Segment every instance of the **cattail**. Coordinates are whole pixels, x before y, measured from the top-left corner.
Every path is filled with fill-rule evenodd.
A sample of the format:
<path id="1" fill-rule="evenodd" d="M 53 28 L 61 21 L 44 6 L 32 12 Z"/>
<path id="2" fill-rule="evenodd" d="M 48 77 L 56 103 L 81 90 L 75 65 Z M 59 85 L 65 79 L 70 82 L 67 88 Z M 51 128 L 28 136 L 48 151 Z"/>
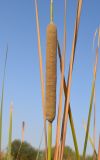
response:
<path id="1" fill-rule="evenodd" d="M 57 65 L 57 29 L 54 23 L 53 22 L 53 0 L 50 0 L 50 23 L 47 27 L 46 38 L 46 99 L 45 103 L 46 107 L 45 105 L 46 109 L 45 107 L 46 118 L 48 121 L 48 160 L 51 160 L 52 150 L 51 152 L 52 148 L 52 123 L 55 117 L 56 111 L 56 83 L 57 79 L 56 75 Z"/>
<path id="2" fill-rule="evenodd" d="M 57 62 L 57 29 L 54 23 L 50 23 L 47 28 L 46 39 L 47 37 L 46 42 L 46 119 L 50 122 L 52 122 L 54 120 L 56 111 L 56 78 L 57 80 L 56 76 Z"/>
<path id="3" fill-rule="evenodd" d="M 23 120 L 22 125 L 22 144 L 24 142 L 24 138 L 25 126 L 25 122 Z"/>

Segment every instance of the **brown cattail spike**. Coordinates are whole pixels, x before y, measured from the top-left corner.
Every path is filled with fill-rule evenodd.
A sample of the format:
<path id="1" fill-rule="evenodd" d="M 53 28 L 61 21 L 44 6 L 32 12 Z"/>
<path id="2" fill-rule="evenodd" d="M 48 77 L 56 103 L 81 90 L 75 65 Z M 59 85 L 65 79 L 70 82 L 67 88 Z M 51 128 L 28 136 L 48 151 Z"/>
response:
<path id="1" fill-rule="evenodd" d="M 24 138 L 25 126 L 25 122 L 23 120 L 22 125 L 22 144 L 24 142 Z"/>
<path id="2" fill-rule="evenodd" d="M 57 80 L 56 76 L 57 62 L 57 31 L 56 26 L 52 23 L 48 25 L 47 29 L 47 33 L 46 37 L 47 35 L 46 44 L 46 119 L 50 122 L 52 122 L 54 120 L 56 111 L 56 78 Z"/>

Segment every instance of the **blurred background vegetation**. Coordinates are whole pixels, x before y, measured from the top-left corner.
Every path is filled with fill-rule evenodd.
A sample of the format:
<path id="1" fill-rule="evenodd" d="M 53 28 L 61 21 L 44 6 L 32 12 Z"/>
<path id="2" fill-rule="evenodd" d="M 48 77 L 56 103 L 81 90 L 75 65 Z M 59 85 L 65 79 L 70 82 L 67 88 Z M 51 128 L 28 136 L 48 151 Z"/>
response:
<path id="1" fill-rule="evenodd" d="M 12 143 L 11 153 L 12 159 L 13 160 L 44 160 L 44 150 L 40 150 L 38 153 L 38 149 L 35 149 L 35 148 L 31 146 L 32 145 L 26 142 L 21 143 L 21 141 L 19 140 L 14 140 Z M 76 156 L 75 152 L 68 146 L 66 147 L 65 147 L 63 160 L 75 160 L 77 159 Z M 4 152 L 2 152 L 0 156 L 0 160 L 6 160 L 7 155 L 6 151 Z M 92 156 L 88 156 L 87 155 L 86 160 L 92 160 L 93 158 Z M 54 146 L 52 149 L 52 156 L 53 158 L 54 150 Z M 20 149 L 20 153 L 19 151 Z M 38 158 L 37 156 L 38 154 Z M 82 158 L 80 159 L 82 160 Z"/>

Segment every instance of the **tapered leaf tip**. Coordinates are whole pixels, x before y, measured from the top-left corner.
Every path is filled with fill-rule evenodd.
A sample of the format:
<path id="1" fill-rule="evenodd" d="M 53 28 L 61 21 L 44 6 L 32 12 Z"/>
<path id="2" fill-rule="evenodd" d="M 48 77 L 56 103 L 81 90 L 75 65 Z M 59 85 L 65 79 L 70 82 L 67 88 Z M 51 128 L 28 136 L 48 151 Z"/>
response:
<path id="1" fill-rule="evenodd" d="M 10 111 L 13 112 L 13 101 L 11 101 L 10 107 Z"/>

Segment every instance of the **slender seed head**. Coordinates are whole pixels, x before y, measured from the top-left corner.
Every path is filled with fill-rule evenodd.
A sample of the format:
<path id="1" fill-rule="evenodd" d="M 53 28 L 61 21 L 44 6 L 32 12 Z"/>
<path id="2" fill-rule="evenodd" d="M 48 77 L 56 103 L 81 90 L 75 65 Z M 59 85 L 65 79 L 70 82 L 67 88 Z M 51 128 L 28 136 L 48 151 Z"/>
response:
<path id="1" fill-rule="evenodd" d="M 47 28 L 46 39 L 46 119 L 51 122 L 54 120 L 56 112 L 56 82 L 57 78 L 56 77 L 57 61 L 57 31 L 56 26 L 52 23 L 50 23 Z"/>

